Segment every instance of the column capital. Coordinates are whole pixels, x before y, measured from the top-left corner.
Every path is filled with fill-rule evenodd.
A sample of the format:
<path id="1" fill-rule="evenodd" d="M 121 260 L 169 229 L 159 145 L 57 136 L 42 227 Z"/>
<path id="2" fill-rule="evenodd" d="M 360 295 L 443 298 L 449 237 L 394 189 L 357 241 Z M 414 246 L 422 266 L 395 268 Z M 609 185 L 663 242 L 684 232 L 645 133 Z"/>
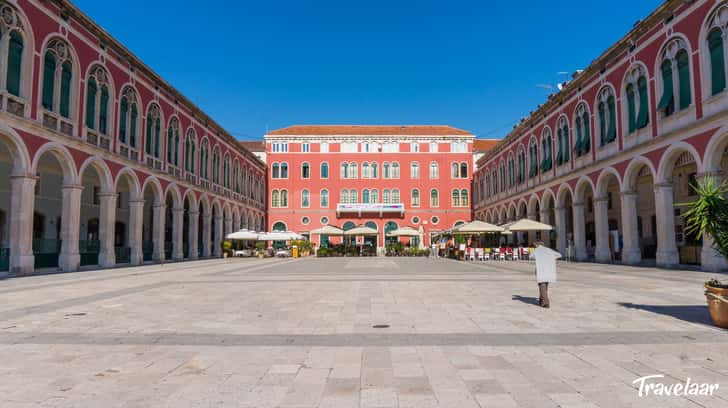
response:
<path id="1" fill-rule="evenodd" d="M 585 203 L 583 202 L 574 202 L 572 205 L 572 207 L 584 207 Z"/>
<path id="2" fill-rule="evenodd" d="M 628 197 L 637 196 L 637 192 L 634 190 L 628 190 L 626 191 L 620 191 L 620 196 L 623 197 L 627 198 Z"/>
<path id="3" fill-rule="evenodd" d="M 145 201 L 144 199 L 130 199 L 128 200 L 129 206 L 136 205 L 144 205 Z"/>
<path id="4" fill-rule="evenodd" d="M 100 199 L 105 198 L 115 198 L 117 197 L 117 193 L 115 192 L 101 192 L 97 194 Z"/>
<path id="5" fill-rule="evenodd" d="M 77 184 L 66 184 L 62 185 L 62 190 L 83 190 L 83 185 Z"/>
<path id="6" fill-rule="evenodd" d="M 30 173 L 23 173 L 19 174 L 15 173 L 17 174 L 12 174 L 8 177 L 12 180 L 15 179 L 25 179 L 37 181 L 39 177 Z"/>
<path id="7" fill-rule="evenodd" d="M 191 216 L 197 216 L 201 213 L 198 211 L 188 211 L 188 215 Z"/>
<path id="8" fill-rule="evenodd" d="M 166 209 L 166 205 L 164 204 L 155 204 L 152 206 L 155 210 L 158 209 Z"/>
<path id="9" fill-rule="evenodd" d="M 609 197 L 607 196 L 602 197 L 594 198 L 594 202 L 597 203 L 608 203 L 609 199 Z"/>
<path id="10" fill-rule="evenodd" d="M 214 217 L 217 222 L 217 220 L 221 220 L 223 219 L 222 215 L 217 215 Z"/>
<path id="11" fill-rule="evenodd" d="M 184 208 L 172 208 L 172 211 L 175 213 L 183 213 L 185 211 Z"/>
<path id="12" fill-rule="evenodd" d="M 672 189 L 673 187 L 673 183 L 671 182 L 664 182 L 660 183 L 656 183 L 654 184 L 654 188 L 655 190 L 664 189 Z"/>
<path id="13" fill-rule="evenodd" d="M 564 206 L 558 206 L 553 208 L 555 209 L 553 210 L 558 211 L 563 211 L 567 208 Z"/>
<path id="14" fill-rule="evenodd" d="M 721 170 L 715 170 L 711 171 L 710 170 L 702 172 L 696 174 L 696 179 L 701 179 L 707 177 L 712 176 L 719 180 L 723 179 L 725 176 L 724 172 Z"/>

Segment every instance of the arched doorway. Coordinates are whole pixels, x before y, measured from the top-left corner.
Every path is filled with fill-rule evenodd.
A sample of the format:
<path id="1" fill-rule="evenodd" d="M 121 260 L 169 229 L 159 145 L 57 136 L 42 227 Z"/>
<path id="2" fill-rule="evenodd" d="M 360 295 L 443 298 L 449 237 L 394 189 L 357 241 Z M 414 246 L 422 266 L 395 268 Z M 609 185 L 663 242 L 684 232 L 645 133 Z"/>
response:
<path id="1" fill-rule="evenodd" d="M 623 215 L 624 221 L 623 226 L 624 230 L 623 239 L 624 248 L 623 259 L 626 264 L 638 264 L 645 260 L 655 262 L 657 247 L 657 227 L 654 180 L 650 162 L 646 159 L 639 157 L 632 160 L 628 166 L 623 179 L 622 195 Z"/>
<path id="2" fill-rule="evenodd" d="M 393 221 L 389 221 L 385 224 L 384 229 L 384 233 L 386 246 L 395 244 L 399 241 L 397 237 L 389 237 L 388 234 L 393 231 L 397 230 L 399 227 L 397 223 Z"/>
<path id="3" fill-rule="evenodd" d="M 143 201 L 142 246 L 143 261 L 159 261 L 163 260 L 164 252 L 164 203 L 162 200 L 162 189 L 154 180 L 147 182 L 143 190 L 142 197 Z"/>
<path id="4" fill-rule="evenodd" d="M 595 259 L 599 262 L 607 262 L 617 260 L 622 261 L 623 243 L 621 192 L 620 184 L 617 172 L 610 169 L 602 172 L 597 182 L 596 191 L 595 207 L 596 241 Z"/>
<path id="5" fill-rule="evenodd" d="M 364 245 L 367 249 L 367 251 L 373 253 L 371 254 L 375 254 L 378 247 L 378 234 L 373 236 L 364 236 Z M 379 231 L 377 224 L 373 221 L 366 221 L 365 226 L 373 229 Z"/>

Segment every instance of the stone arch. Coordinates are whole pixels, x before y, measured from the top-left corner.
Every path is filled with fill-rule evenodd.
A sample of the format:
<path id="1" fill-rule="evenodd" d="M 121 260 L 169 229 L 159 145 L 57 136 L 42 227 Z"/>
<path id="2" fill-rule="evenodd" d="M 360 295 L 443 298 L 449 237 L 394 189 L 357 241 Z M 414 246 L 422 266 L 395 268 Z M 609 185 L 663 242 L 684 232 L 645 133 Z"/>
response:
<path id="1" fill-rule="evenodd" d="M 527 214 L 535 214 L 538 218 L 537 209 L 538 207 L 540 210 L 539 200 L 538 196 L 536 194 L 532 194 L 529 198 L 528 200 L 527 207 Z"/>
<path id="2" fill-rule="evenodd" d="M 80 101 L 82 92 L 86 91 L 81 89 L 81 78 L 84 73 L 82 71 L 82 65 L 73 44 L 59 32 L 49 32 L 43 40 L 40 49 L 40 57 L 41 65 L 39 71 L 38 80 L 43 82 L 43 68 L 42 63 L 48 50 L 49 46 L 54 41 L 62 42 L 67 48 L 68 56 L 72 63 L 72 73 L 70 94 L 69 113 L 70 118 L 67 118 L 74 123 L 74 134 L 79 134 L 80 132 L 76 125 L 77 119 L 82 116 Z M 38 86 L 36 93 L 37 108 L 42 111 L 43 93 L 43 86 Z"/>
<path id="3" fill-rule="evenodd" d="M 153 205 L 159 205 L 163 204 L 165 195 L 164 196 L 164 191 L 161 184 L 157 178 L 153 176 L 149 176 L 144 182 L 141 191 L 141 195 L 145 192 L 147 187 L 151 188 L 154 195 L 154 201 Z"/>
<path id="4" fill-rule="evenodd" d="M 562 183 L 559 187 L 556 194 L 555 206 L 560 207 L 564 206 L 566 198 L 572 198 L 572 201 L 574 195 L 572 190 L 570 186 L 566 183 Z"/>
<path id="5" fill-rule="evenodd" d="M 129 167 L 124 167 L 117 175 L 114 184 L 114 190 L 118 192 L 120 181 L 126 178 L 129 185 L 133 191 L 131 191 L 131 200 L 136 200 L 140 198 L 142 190 L 137 175 L 133 169 Z"/>
<path id="6" fill-rule="evenodd" d="M 167 187 L 165 194 L 165 199 L 168 194 L 172 196 L 174 207 L 177 209 L 182 208 L 183 204 L 182 195 L 179 190 L 176 184 L 170 183 Z"/>
<path id="7" fill-rule="evenodd" d="M 672 175 L 671 173 L 679 156 L 685 152 L 689 152 L 692 156 L 696 163 L 698 172 L 702 172 L 702 164 L 700 155 L 694 147 L 687 142 L 678 142 L 672 143 L 663 154 L 658 165 L 656 180 L 656 184 L 671 182 L 672 180 Z"/>
<path id="8" fill-rule="evenodd" d="M 0 143 L 4 144 L 10 152 L 13 164 L 13 174 L 19 175 L 28 173 L 31 167 L 31 163 L 30 156 L 25 144 L 18 134 L 11 128 L 4 123 L 0 123 Z"/>
<path id="9" fill-rule="evenodd" d="M 70 153 L 65 146 L 57 142 L 50 142 L 43 145 L 36 153 L 31 166 L 31 173 L 36 175 L 38 167 L 38 163 L 45 153 L 50 153 L 57 159 L 63 172 L 64 180 L 64 184 L 77 184 L 79 182 L 74 160 Z"/>
<path id="10" fill-rule="evenodd" d="M 190 208 L 193 209 L 197 209 L 199 206 L 199 202 L 196 197 L 194 191 L 188 189 L 185 193 L 182 198 L 182 203 L 188 202 Z"/>
<path id="11" fill-rule="evenodd" d="M 708 143 L 703 160 L 703 168 L 705 172 L 717 172 L 721 171 L 721 164 L 722 158 L 728 148 L 728 125 L 726 125 L 713 135 L 713 136 Z M 724 173 L 724 177 L 728 176 Z"/>
<path id="12" fill-rule="evenodd" d="M 3 8 L 8 7 L 12 12 L 5 17 L 12 20 L 9 25 L 6 20 L 6 26 L 10 25 L 7 32 L 3 34 L 8 34 L 14 31 L 19 33 L 23 39 L 23 48 L 21 74 L 21 87 L 20 92 L 22 98 L 28 101 L 32 100 L 33 86 L 33 76 L 35 64 L 35 35 L 33 31 L 33 25 L 31 25 L 24 11 L 17 5 L 15 1 L 3 3 Z M 24 109 L 24 115 L 27 116 L 30 111 L 29 107 L 30 103 L 26 103 Z M 18 17 L 16 21 L 14 17 Z M 48 40 L 46 39 L 44 46 Z"/>
<path id="13" fill-rule="evenodd" d="M 583 203 L 585 199 L 585 195 L 588 191 L 587 188 L 591 189 L 592 195 L 595 190 L 592 180 L 589 177 L 583 176 L 577 181 L 573 194 L 574 203 Z"/>
<path id="14" fill-rule="evenodd" d="M 598 179 L 596 184 L 596 188 L 594 189 L 595 197 L 602 197 L 606 196 L 609 183 L 610 179 L 610 175 L 615 176 L 621 192 L 622 188 L 622 181 L 619 174 L 615 168 L 611 167 L 604 167 L 601 172 Z"/>
<path id="15" fill-rule="evenodd" d="M 636 181 L 639 173 L 643 166 L 647 166 L 651 174 L 655 177 L 656 171 L 651 161 L 643 156 L 635 156 L 629 163 L 622 178 L 621 186 L 623 191 L 627 192 L 632 191 L 636 188 Z"/>
<path id="16" fill-rule="evenodd" d="M 99 177 L 101 184 L 101 192 L 106 193 L 115 192 L 115 184 L 109 168 L 105 161 L 99 156 L 91 156 L 84 161 L 79 170 L 79 183 L 81 182 L 85 172 L 89 167 L 93 167 L 96 171 Z"/>

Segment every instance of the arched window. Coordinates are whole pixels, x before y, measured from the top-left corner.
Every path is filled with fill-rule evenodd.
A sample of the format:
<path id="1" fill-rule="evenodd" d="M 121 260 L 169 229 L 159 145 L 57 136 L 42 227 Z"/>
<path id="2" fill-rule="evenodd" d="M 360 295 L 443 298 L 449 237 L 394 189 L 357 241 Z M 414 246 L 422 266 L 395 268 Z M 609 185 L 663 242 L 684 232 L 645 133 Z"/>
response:
<path id="1" fill-rule="evenodd" d="M 685 109 L 691 105 L 692 99 L 690 79 L 689 56 L 685 42 L 680 37 L 672 40 L 666 45 L 661 54 L 662 61 L 660 68 L 662 79 L 662 96 L 656 109 L 662 112 L 664 116 L 671 116 L 675 111 Z"/>
<path id="2" fill-rule="evenodd" d="M 454 189 L 453 191 L 452 189 L 452 206 L 455 207 L 460 207 L 460 192 L 458 189 Z"/>
<path id="3" fill-rule="evenodd" d="M 410 171 L 412 180 L 413 179 L 419 179 L 419 164 L 416 162 L 412 162 L 411 165 L 411 171 Z"/>
<path id="4" fill-rule="evenodd" d="M 108 131 L 109 101 L 110 97 L 110 87 L 107 73 L 102 66 L 97 65 L 92 68 L 87 81 L 86 110 L 86 127 L 92 130 L 96 130 L 102 134 L 106 135 Z"/>
<path id="5" fill-rule="evenodd" d="M 344 204 L 348 204 L 349 197 L 348 192 L 348 190 L 344 189 L 343 188 L 340 192 L 340 203 Z"/>
<path id="6" fill-rule="evenodd" d="M 432 162 L 430 163 L 429 174 L 429 178 L 432 179 L 438 179 L 439 177 L 439 167 L 437 162 Z"/>
<path id="7" fill-rule="evenodd" d="M 302 178 L 305 179 L 309 179 L 310 177 L 310 165 L 308 162 L 304 162 L 302 165 L 301 172 Z"/>
<path id="8" fill-rule="evenodd" d="M 501 162 L 500 169 L 500 184 L 501 188 L 500 191 L 503 192 L 506 190 L 506 167 L 505 162 Z"/>
<path id="9" fill-rule="evenodd" d="M 590 151 L 591 138 L 590 133 L 590 116 L 586 104 L 582 103 L 576 109 L 575 125 L 576 133 L 576 139 L 574 143 L 574 152 L 576 157 L 580 157 Z"/>
<path id="10" fill-rule="evenodd" d="M 3 45 L 0 49 L 1 56 L 0 59 L 0 66 L 6 64 L 5 90 L 10 94 L 19 97 L 26 97 L 24 87 L 23 69 L 24 59 L 25 45 L 24 35 L 25 29 L 18 14 L 12 6 L 4 2 L 0 14 L 3 17 L 0 20 L 0 36 L 7 36 L 7 43 L 3 37 Z M 25 114 L 21 111 L 15 111 L 16 114 Z M 17 105 L 22 109 L 22 105 Z M 4 55 L 6 50 L 7 55 Z"/>
<path id="11" fill-rule="evenodd" d="M 377 203 L 379 202 L 378 195 L 378 190 L 376 189 L 372 189 L 370 192 L 370 202 L 373 203 Z"/>
<path id="12" fill-rule="evenodd" d="M 557 165 L 562 165 L 568 163 L 570 159 L 570 140 L 569 127 L 568 122 L 566 118 L 562 116 L 559 120 L 557 124 L 557 135 L 558 147 L 557 160 Z"/>
<path id="13" fill-rule="evenodd" d="M 458 178 L 459 174 L 459 170 L 458 163 L 452 163 L 451 166 L 451 178 L 456 179 L 454 178 Z"/>
<path id="14" fill-rule="evenodd" d="M 302 208 L 309 208 L 310 206 L 310 193 L 308 189 L 303 189 L 301 195 L 301 202 Z"/>
<path id="15" fill-rule="evenodd" d="M 329 175 L 329 167 L 328 163 L 324 162 L 320 164 L 320 178 L 323 179 L 328 179 Z"/>
<path id="16" fill-rule="evenodd" d="M 707 38 L 707 44 L 710 57 L 711 83 L 711 95 L 715 95 L 726 89 L 726 69 L 723 33 L 725 29 L 725 25 L 728 20 L 728 7 L 724 6 L 712 21 L 712 25 L 716 25 L 710 32 Z"/>
<path id="17" fill-rule="evenodd" d="M 397 179 L 401 178 L 400 177 L 400 167 L 398 162 L 393 162 L 391 166 L 392 178 Z"/>
<path id="18" fill-rule="evenodd" d="M 362 203 L 367 204 L 365 203 L 369 203 L 370 196 L 369 195 L 369 190 L 367 189 L 363 189 L 362 192 Z"/>
<path id="19" fill-rule="evenodd" d="M 383 191 L 383 203 L 386 204 L 390 204 L 391 202 L 391 196 L 390 190 L 386 189 L 384 190 Z"/>
<path id="20" fill-rule="evenodd" d="M 431 189 L 430 194 L 430 207 L 439 207 L 439 194 L 437 189 Z"/>
<path id="21" fill-rule="evenodd" d="M 392 178 L 391 176 L 390 167 L 390 163 L 386 162 L 384 162 L 383 165 L 383 178 L 386 179 Z"/>
<path id="22" fill-rule="evenodd" d="M 63 40 L 57 38 L 49 41 L 44 56 L 43 73 L 42 106 L 46 110 L 57 114 L 64 118 L 70 118 L 72 106 L 71 101 L 72 84 L 73 76 L 73 67 L 69 45 Z"/>
<path id="23" fill-rule="evenodd" d="M 179 145 L 180 137 L 179 120 L 174 116 L 169 123 L 167 135 L 167 163 L 176 167 L 180 166 L 179 165 Z"/>
<path id="24" fill-rule="evenodd" d="M 469 205 L 469 197 L 468 190 L 466 189 L 462 189 L 460 193 L 460 202 L 462 207 L 468 207 Z"/>
<path id="25" fill-rule="evenodd" d="M 600 91 L 598 99 L 598 116 L 600 136 L 600 146 L 604 146 L 616 140 L 616 125 L 615 98 L 611 88 L 607 86 Z"/>
<path id="26" fill-rule="evenodd" d="M 357 190 L 353 189 L 349 190 L 349 203 L 354 204 L 358 203 L 358 195 Z"/>
<path id="27" fill-rule="evenodd" d="M 522 184 L 525 180 L 526 168 L 526 164 L 525 150 L 521 146 L 518 153 L 518 162 L 517 183 Z M 482 187 L 480 193 L 480 195 L 484 194 Z"/>
<path id="28" fill-rule="evenodd" d="M 370 165 L 371 178 L 374 179 L 378 178 L 378 166 L 377 162 L 372 162 Z"/>
<path id="29" fill-rule="evenodd" d="M 348 163 L 344 162 L 342 163 L 341 164 L 341 175 L 340 175 L 342 179 L 347 179 L 348 177 L 349 172 L 348 167 Z"/>
<path id="30" fill-rule="evenodd" d="M 462 162 L 461 164 L 460 162 L 460 178 L 468 178 L 468 165 L 466 162 Z"/>
<path id="31" fill-rule="evenodd" d="M 492 174 L 493 191 L 492 192 L 494 195 L 498 193 L 499 192 L 498 187 L 498 180 L 497 171 L 494 167 Z"/>
<path id="32" fill-rule="evenodd" d="M 625 94 L 627 101 L 625 105 L 627 112 L 628 133 L 632 133 L 639 129 L 646 127 L 649 122 L 649 116 L 647 80 L 645 70 L 641 65 L 637 65 L 628 74 L 626 80 Z"/>
<path id="33" fill-rule="evenodd" d="M 287 190 L 283 189 L 282 191 L 281 189 L 281 207 L 286 208 L 288 207 L 288 194 Z"/>
<path id="34" fill-rule="evenodd" d="M 280 206 L 280 194 L 279 190 L 273 190 L 272 192 L 271 205 L 272 208 L 279 208 Z"/>
<path id="35" fill-rule="evenodd" d="M 327 208 L 329 205 L 329 193 L 327 189 L 323 189 L 320 193 L 320 206 L 323 208 Z"/>
<path id="36" fill-rule="evenodd" d="M 352 179 L 356 179 L 358 176 L 358 167 L 357 163 L 353 162 L 350 162 L 348 168 L 348 178 Z"/>
<path id="37" fill-rule="evenodd" d="M 209 147 L 208 140 L 204 139 L 202 143 L 200 148 L 199 169 L 200 175 L 203 179 L 208 180 L 209 178 Z"/>
<path id="38" fill-rule="evenodd" d="M 145 151 L 146 155 L 156 158 L 160 158 L 161 134 L 161 111 L 159 105 L 153 103 L 149 106 L 146 121 L 146 136 Z"/>
<path id="39" fill-rule="evenodd" d="M 240 191 L 239 185 L 240 187 L 239 179 L 240 181 L 239 174 L 239 164 L 237 159 L 235 159 L 233 163 L 233 169 L 231 177 L 232 179 L 232 188 L 235 193 L 239 193 Z"/>
<path id="40" fill-rule="evenodd" d="M 288 166 L 287 162 L 282 162 L 280 165 L 280 178 L 283 179 L 287 179 L 288 177 Z"/>
<path id="41" fill-rule="evenodd" d="M 287 231 L 287 227 L 285 223 L 278 221 L 280 222 L 276 222 L 272 227 L 272 231 L 280 232 L 284 232 Z"/>
<path id="42" fill-rule="evenodd" d="M 362 165 L 362 178 L 365 179 L 369 179 L 370 177 L 369 167 L 369 163 L 367 162 L 363 162 Z"/>
<path id="43" fill-rule="evenodd" d="M 508 160 L 508 184 L 509 188 L 513 188 L 515 184 L 515 164 L 514 159 L 511 154 Z"/>
<path id="44" fill-rule="evenodd" d="M 271 178 L 274 179 L 279 179 L 280 177 L 280 164 L 278 163 L 273 163 L 271 167 Z"/>
<path id="45" fill-rule="evenodd" d="M 126 87 L 122 92 L 119 108 L 120 109 L 119 120 L 119 132 L 118 137 L 121 145 L 125 145 L 132 149 L 137 149 L 138 115 L 138 107 L 136 94 L 132 87 Z"/>
<path id="46" fill-rule="evenodd" d="M 185 143 L 185 171 L 195 175 L 195 173 L 196 141 L 195 143 L 196 138 L 195 131 L 190 128 L 187 132 Z"/>
<path id="47" fill-rule="evenodd" d="M 411 205 L 414 207 L 419 207 L 420 205 L 420 197 L 419 190 L 417 189 L 413 189 L 411 193 Z"/>
<path id="48" fill-rule="evenodd" d="M 393 189 L 391 194 L 392 194 L 391 201 L 394 205 L 395 204 L 401 203 L 400 197 L 400 193 L 399 189 Z"/>

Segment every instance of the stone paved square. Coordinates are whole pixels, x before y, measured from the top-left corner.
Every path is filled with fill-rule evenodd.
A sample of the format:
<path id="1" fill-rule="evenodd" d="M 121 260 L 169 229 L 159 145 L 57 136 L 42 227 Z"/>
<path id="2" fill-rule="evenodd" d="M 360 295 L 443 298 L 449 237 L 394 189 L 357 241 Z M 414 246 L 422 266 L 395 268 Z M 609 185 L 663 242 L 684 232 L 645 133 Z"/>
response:
<path id="1" fill-rule="evenodd" d="M 633 407 L 728 407 L 728 332 L 711 326 L 701 284 L 712 275 L 700 272 L 581 263 L 559 263 L 559 280 L 552 288 L 552 308 L 547 310 L 534 305 L 536 293 L 532 262 L 465 262 L 420 258 L 304 259 L 241 259 L 213 260 L 10 279 L 0 282 L 0 405 L 6 407 Z M 721 384 L 713 397 L 639 397 L 635 378 L 661 373 L 665 384 L 690 381 Z"/>

